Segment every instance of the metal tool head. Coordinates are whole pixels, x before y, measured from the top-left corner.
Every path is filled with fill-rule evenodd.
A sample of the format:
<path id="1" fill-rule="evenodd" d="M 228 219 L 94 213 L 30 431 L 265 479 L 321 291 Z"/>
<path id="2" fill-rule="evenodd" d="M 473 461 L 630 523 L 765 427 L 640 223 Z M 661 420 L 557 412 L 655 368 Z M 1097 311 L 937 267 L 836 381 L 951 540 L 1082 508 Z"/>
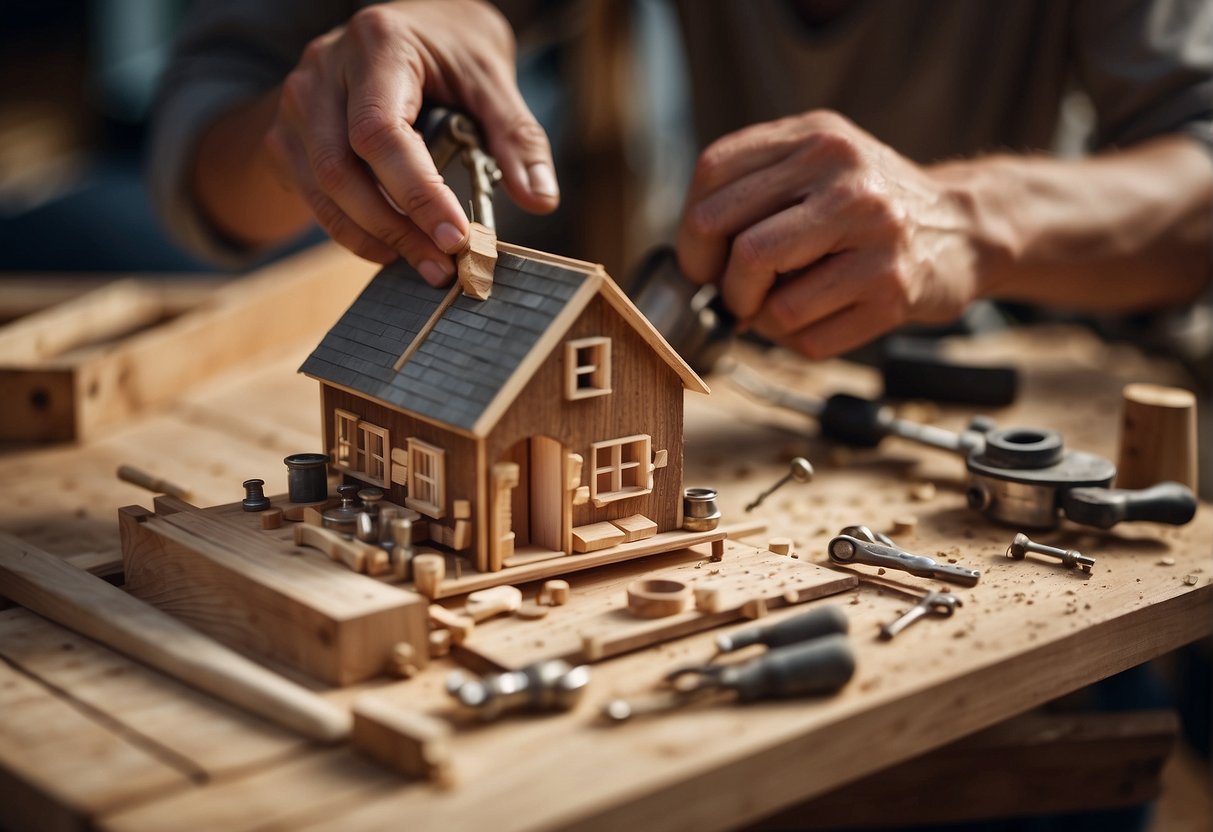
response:
<path id="1" fill-rule="evenodd" d="M 930 607 L 934 613 L 947 617 L 953 615 L 956 609 L 964 605 L 962 600 L 950 592 L 929 591 L 919 603 Z"/>

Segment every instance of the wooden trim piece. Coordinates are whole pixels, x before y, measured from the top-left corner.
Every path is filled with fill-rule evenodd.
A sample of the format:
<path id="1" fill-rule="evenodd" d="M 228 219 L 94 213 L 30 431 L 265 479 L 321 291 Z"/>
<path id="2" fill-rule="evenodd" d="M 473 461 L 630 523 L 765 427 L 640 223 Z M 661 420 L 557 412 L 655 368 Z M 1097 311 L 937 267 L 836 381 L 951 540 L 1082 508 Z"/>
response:
<path id="1" fill-rule="evenodd" d="M 602 282 L 602 293 L 610 305 L 633 326 L 645 342 L 677 373 L 685 388 L 694 392 L 709 394 L 711 389 L 690 367 L 640 311 L 615 282 L 608 278 Z"/>
<path id="2" fill-rule="evenodd" d="M 612 393 L 611 338 L 603 336 L 597 336 L 565 341 L 564 360 L 565 398 L 572 401 L 607 395 Z M 591 362 L 583 365 L 577 357 L 581 350 L 591 350 Z M 589 386 L 582 387 L 580 381 L 582 376 L 589 376 Z"/>
<path id="3" fill-rule="evenodd" d="M 434 310 L 429 318 L 411 342 L 406 347 L 392 367 L 398 374 L 407 362 L 425 340 L 444 314 L 461 294 L 461 288 L 458 282 L 453 285 L 448 293 Z"/>

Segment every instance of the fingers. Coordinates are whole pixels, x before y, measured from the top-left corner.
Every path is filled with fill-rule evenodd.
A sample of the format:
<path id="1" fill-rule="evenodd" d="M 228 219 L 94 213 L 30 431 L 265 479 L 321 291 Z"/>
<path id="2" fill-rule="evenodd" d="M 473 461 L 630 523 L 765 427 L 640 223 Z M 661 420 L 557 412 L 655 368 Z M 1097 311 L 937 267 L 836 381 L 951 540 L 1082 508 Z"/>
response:
<path id="1" fill-rule="evenodd" d="M 420 60 L 409 44 L 399 42 L 387 47 L 393 33 L 381 14 L 367 14 L 370 9 L 352 18 L 349 29 L 353 46 L 343 79 L 347 90 L 346 109 L 349 148 L 370 166 L 371 173 L 410 220 L 434 243 L 440 253 L 452 254 L 464 246 L 469 224 L 460 204 L 435 167 L 424 141 L 411 127 L 420 106 L 422 70 L 415 62 Z"/>
<path id="2" fill-rule="evenodd" d="M 800 270 L 839 248 L 843 228 L 836 215 L 822 215 L 813 199 L 795 205 L 746 229 L 733 240 L 721 284 L 721 290 L 726 306 L 745 322 L 757 314 L 779 275 Z"/>
<path id="3" fill-rule="evenodd" d="M 848 306 L 802 330 L 778 340 L 779 344 L 810 359 L 817 360 L 836 356 L 857 348 L 894 328 L 899 322 L 888 305 L 864 302 Z"/>
<path id="4" fill-rule="evenodd" d="M 476 95 L 479 100 L 471 108 L 483 128 L 489 151 L 496 159 L 503 174 L 503 182 L 511 198 L 522 208 L 533 213 L 549 213 L 558 207 L 560 195 L 548 137 L 526 105 L 512 79 L 497 79 L 494 94 Z"/>

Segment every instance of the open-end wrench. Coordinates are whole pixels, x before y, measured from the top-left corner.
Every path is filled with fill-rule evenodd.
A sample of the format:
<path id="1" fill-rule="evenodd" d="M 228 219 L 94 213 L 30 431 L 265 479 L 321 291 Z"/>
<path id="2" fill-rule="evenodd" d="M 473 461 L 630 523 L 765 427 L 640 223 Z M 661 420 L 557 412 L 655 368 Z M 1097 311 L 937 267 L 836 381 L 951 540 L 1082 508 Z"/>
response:
<path id="1" fill-rule="evenodd" d="M 857 563 L 900 570 L 915 576 L 949 581 L 964 586 L 975 586 L 978 582 L 981 572 L 957 565 L 942 564 L 929 557 L 909 553 L 892 546 L 877 543 L 842 534 L 831 539 L 827 547 L 830 560 L 836 563 L 849 565 Z"/>
<path id="2" fill-rule="evenodd" d="M 913 623 L 930 614 L 936 614 L 945 617 L 950 617 L 958 606 L 962 606 L 962 601 L 953 594 L 934 591 L 930 591 L 916 604 L 895 620 L 881 627 L 880 636 L 881 640 L 890 640 Z"/>

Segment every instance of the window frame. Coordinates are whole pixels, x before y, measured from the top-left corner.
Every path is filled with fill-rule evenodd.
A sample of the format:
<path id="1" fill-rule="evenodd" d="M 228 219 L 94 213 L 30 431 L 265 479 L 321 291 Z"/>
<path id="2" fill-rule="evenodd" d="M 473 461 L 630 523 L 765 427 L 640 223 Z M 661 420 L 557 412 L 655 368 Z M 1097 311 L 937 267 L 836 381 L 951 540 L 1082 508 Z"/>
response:
<path id="1" fill-rule="evenodd" d="M 351 471 L 357 470 L 355 463 L 357 459 L 360 436 L 358 426 L 361 420 L 355 413 L 338 408 L 334 408 L 334 438 L 333 465 L 339 469 Z M 343 430 L 343 426 L 348 426 L 348 430 Z M 344 457 L 342 452 L 343 446 L 345 450 Z"/>
<path id="2" fill-rule="evenodd" d="M 594 336 L 567 341 L 565 345 L 565 399 L 572 401 L 607 395 L 612 392 L 611 339 L 605 336 Z M 582 363 L 578 360 L 580 350 L 590 350 L 589 361 Z M 580 382 L 583 377 L 589 377 L 589 386 L 581 386 Z"/>
<path id="3" fill-rule="evenodd" d="M 445 514 L 445 451 L 441 448 L 410 436 L 407 440 L 408 466 L 408 495 L 405 500 L 406 507 L 417 511 L 434 519 L 442 519 Z M 429 466 L 421 463 L 430 462 Z"/>
<path id="4" fill-rule="evenodd" d="M 360 470 L 364 474 L 363 479 L 385 489 L 390 487 L 390 446 L 388 429 L 360 420 L 358 427 L 362 445 L 360 457 L 364 465 Z M 378 454 L 373 453 L 370 438 L 373 434 L 380 444 Z M 378 465 L 378 476 L 373 469 L 373 465 L 376 461 Z"/>
<path id="5" fill-rule="evenodd" d="M 646 434 L 639 434 L 591 443 L 590 452 L 590 499 L 597 508 L 617 501 L 647 495 L 653 490 L 652 437 Z M 605 492 L 599 490 L 599 480 L 602 475 L 611 475 L 610 488 Z M 600 466 L 599 452 L 608 448 L 611 452 L 610 462 Z M 624 448 L 630 445 L 635 447 L 634 460 L 624 461 Z M 633 481 L 625 485 L 625 478 L 630 475 Z"/>

